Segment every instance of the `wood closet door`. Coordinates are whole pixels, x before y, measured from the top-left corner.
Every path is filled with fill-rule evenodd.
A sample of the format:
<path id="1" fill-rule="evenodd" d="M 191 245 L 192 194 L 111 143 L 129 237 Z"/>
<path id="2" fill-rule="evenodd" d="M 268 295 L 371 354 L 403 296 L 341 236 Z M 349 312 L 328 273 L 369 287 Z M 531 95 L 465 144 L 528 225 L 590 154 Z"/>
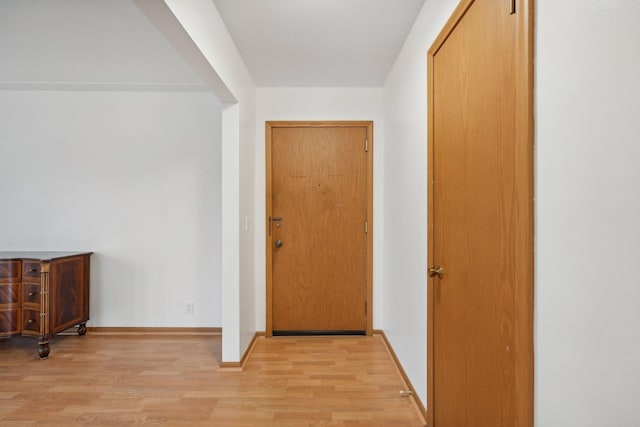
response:
<path id="1" fill-rule="evenodd" d="M 437 427 L 489 426 L 522 426 L 532 424 L 532 303 L 533 279 L 532 212 L 533 196 L 531 140 L 527 132 L 530 118 L 522 108 L 520 96 L 529 94 L 526 73 L 529 59 L 519 38 L 523 23 L 527 24 L 525 2 L 516 2 L 520 9 L 511 14 L 512 1 L 500 0 L 463 1 L 456 11 L 458 18 L 449 23 L 430 52 L 430 208 L 430 248 L 431 266 L 429 327 L 433 336 L 430 344 L 431 405 L 429 410 Z"/>

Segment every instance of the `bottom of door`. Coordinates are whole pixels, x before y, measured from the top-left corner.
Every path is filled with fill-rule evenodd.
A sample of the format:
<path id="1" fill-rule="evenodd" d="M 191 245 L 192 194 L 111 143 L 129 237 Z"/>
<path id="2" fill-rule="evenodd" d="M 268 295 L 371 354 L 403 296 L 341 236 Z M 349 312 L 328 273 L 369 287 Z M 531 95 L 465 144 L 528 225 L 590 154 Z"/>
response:
<path id="1" fill-rule="evenodd" d="M 366 331 L 362 330 L 323 330 L 319 331 L 313 330 L 273 330 L 273 336 L 311 336 L 334 335 L 366 335 Z"/>

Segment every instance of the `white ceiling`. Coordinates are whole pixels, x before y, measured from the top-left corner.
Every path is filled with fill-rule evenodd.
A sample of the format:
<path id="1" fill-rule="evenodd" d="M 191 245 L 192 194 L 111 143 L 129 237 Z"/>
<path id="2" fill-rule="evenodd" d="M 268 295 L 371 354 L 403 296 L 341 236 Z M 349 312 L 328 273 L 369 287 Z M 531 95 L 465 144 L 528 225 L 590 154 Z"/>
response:
<path id="1" fill-rule="evenodd" d="M 182 58 L 131 0 L 0 0 L 0 87 L 35 88 L 70 88 L 91 89 L 103 87 L 116 87 L 142 89 L 154 89 L 207 90 L 202 80 Z"/>
<path id="2" fill-rule="evenodd" d="M 257 85 L 262 87 L 281 86 L 382 86 L 425 0 L 213 0 Z"/>
<path id="3" fill-rule="evenodd" d="M 207 90 L 202 78 L 190 67 L 131 0 L 0 0 L 0 88 L 110 88 Z M 417 15 L 425 0 L 211 0 L 216 4 L 257 86 L 382 86 L 387 75 Z"/>

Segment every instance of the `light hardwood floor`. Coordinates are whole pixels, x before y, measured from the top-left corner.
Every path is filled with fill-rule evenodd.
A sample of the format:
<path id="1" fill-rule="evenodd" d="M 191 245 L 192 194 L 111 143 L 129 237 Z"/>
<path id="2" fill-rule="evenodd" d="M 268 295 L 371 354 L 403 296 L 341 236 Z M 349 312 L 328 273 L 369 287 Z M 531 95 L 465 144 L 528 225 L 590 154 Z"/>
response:
<path id="1" fill-rule="evenodd" d="M 423 422 L 411 398 L 401 397 L 399 392 L 405 387 L 380 336 L 360 337 L 259 338 L 243 372 L 223 372 L 219 370 L 221 340 L 219 336 L 195 335 L 108 335 L 89 332 L 85 337 L 61 336 L 53 338 L 50 359 L 38 361 L 36 340 L 19 337 L 0 341 L 0 425 L 55 425 L 60 426 L 150 424 L 174 425 L 243 426 L 424 426 Z"/>

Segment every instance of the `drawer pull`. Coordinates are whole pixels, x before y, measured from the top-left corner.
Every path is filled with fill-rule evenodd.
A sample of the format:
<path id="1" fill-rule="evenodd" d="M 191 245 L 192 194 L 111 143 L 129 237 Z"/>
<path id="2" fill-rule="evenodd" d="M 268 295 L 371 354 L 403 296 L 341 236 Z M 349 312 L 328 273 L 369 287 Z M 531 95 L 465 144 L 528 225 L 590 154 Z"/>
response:
<path id="1" fill-rule="evenodd" d="M 36 268 L 32 268 L 27 271 L 30 273 L 35 273 L 39 270 Z"/>
<path id="2" fill-rule="evenodd" d="M 34 323 L 36 321 L 33 319 L 29 319 L 27 323 L 30 324 Z"/>
<path id="3" fill-rule="evenodd" d="M 31 296 L 36 296 L 37 294 L 37 292 L 30 292 L 29 291 L 28 296 L 33 297 Z"/>

